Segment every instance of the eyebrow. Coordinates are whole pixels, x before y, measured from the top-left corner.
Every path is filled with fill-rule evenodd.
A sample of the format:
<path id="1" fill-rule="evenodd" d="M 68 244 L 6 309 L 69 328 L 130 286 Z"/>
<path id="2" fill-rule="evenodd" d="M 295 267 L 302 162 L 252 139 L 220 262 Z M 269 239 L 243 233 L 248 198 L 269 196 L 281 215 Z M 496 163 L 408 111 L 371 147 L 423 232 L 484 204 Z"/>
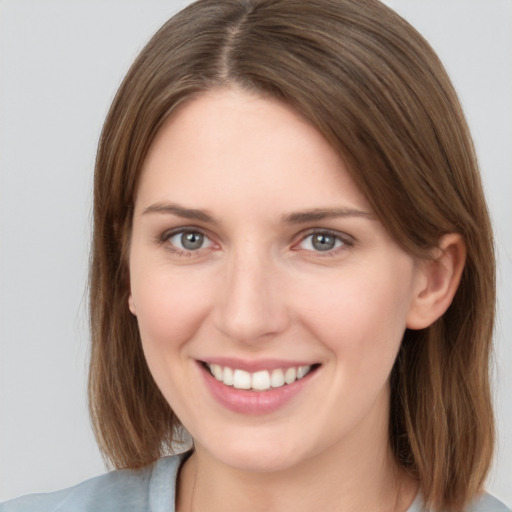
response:
<path id="1" fill-rule="evenodd" d="M 143 215 L 154 213 L 169 214 L 175 215 L 184 218 L 200 221 L 207 223 L 215 223 L 215 218 L 204 210 L 187 208 L 171 203 L 156 203 L 143 210 Z"/>
<path id="2" fill-rule="evenodd" d="M 298 224 L 310 222 L 314 222 L 326 219 L 352 217 L 359 217 L 366 218 L 370 220 L 376 220 L 376 217 L 368 212 L 351 208 L 319 208 L 315 209 L 307 210 L 301 212 L 297 212 L 285 215 L 282 218 L 283 222 L 289 224 Z"/>
<path id="3" fill-rule="evenodd" d="M 367 212 L 352 208 L 317 208 L 313 209 L 290 213 L 281 216 L 281 221 L 286 224 L 299 224 L 335 218 L 358 217 L 366 218 L 370 220 L 376 220 L 375 216 Z M 162 214 L 169 214 L 192 220 L 208 223 L 216 223 L 215 218 L 205 210 L 188 208 L 172 203 L 168 203 L 158 202 L 144 209 L 143 215 L 155 213 Z"/>

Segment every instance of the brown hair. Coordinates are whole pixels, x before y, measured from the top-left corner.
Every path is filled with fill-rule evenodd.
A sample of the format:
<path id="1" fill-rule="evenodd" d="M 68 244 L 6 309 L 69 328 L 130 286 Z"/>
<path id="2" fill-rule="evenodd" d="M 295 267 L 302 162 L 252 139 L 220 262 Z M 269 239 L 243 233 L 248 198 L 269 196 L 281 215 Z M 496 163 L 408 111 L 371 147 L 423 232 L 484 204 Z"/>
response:
<path id="1" fill-rule="evenodd" d="M 430 46 L 407 22 L 376 0 L 200 0 L 181 11 L 162 27 L 139 55 L 121 86 L 106 119 L 97 154 L 94 196 L 94 233 L 90 280 L 92 345 L 89 393 L 92 419 L 99 445 L 106 458 L 116 467 L 142 467 L 170 450 L 180 423 L 154 383 L 143 356 L 136 320 L 128 310 L 129 289 L 127 255 L 135 196 L 143 159 L 159 127 L 178 105 L 208 89 L 233 84 L 287 102 L 310 121 L 342 155 L 352 175 L 389 233 L 407 252 L 425 259 L 444 233 L 457 232 L 463 237 L 467 248 L 467 260 L 456 296 L 446 313 L 430 327 L 417 331 L 407 330 L 391 376 L 390 440 L 399 464 L 417 478 L 426 502 L 440 510 L 461 510 L 481 489 L 490 465 L 494 441 L 494 426 L 488 375 L 495 301 L 495 274 L 492 234 L 472 142 L 458 99 L 444 69 Z"/>

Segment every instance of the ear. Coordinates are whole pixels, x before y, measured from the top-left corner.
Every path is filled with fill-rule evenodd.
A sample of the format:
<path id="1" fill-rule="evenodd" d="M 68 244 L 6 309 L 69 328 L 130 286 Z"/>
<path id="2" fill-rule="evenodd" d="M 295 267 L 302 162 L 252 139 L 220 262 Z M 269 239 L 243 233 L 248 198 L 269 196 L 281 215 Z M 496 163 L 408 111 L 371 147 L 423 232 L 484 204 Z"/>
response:
<path id="1" fill-rule="evenodd" d="M 431 259 L 420 263 L 418 285 L 414 295 L 407 319 L 407 327 L 411 329 L 422 329 L 428 327 L 444 314 L 450 305 L 459 285 L 466 258 L 466 246 L 461 236 L 454 233 L 443 236 Z"/>
<path id="2" fill-rule="evenodd" d="M 132 294 L 130 293 L 128 300 L 129 309 L 131 313 L 135 316 L 136 316 L 136 311 L 135 304 L 133 300 Z"/>

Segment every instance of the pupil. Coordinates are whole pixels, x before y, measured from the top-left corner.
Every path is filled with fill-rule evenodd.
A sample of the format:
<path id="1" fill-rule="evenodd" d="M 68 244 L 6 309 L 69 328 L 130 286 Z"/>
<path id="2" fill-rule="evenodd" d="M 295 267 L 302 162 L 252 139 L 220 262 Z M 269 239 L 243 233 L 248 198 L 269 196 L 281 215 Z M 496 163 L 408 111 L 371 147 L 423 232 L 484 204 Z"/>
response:
<path id="1" fill-rule="evenodd" d="M 194 250 L 198 249 L 202 246 L 204 237 L 201 233 L 190 232 L 188 233 L 183 233 L 181 237 L 181 242 L 183 247 L 188 250 Z"/>
<path id="2" fill-rule="evenodd" d="M 312 244 L 315 249 L 319 251 L 324 251 L 331 250 L 335 245 L 335 238 L 329 235 L 323 234 L 318 234 L 313 236 Z"/>

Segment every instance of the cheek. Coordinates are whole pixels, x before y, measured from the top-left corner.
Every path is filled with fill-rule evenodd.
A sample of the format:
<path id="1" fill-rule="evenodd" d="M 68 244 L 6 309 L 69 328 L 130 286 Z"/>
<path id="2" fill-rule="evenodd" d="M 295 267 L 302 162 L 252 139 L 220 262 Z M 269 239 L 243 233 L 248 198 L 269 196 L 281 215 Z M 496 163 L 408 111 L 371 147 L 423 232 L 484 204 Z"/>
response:
<path id="1" fill-rule="evenodd" d="M 166 272 L 157 272 L 150 275 L 140 275 L 141 278 L 132 280 L 132 297 L 136 307 L 136 313 L 143 346 L 145 351 L 148 355 L 154 351 L 162 355 L 168 350 L 175 350 L 191 339 L 199 328 L 208 311 L 209 303 L 204 285 L 189 279 L 185 279 L 177 273 L 173 275 L 166 275 Z"/>
<path id="2" fill-rule="evenodd" d="M 410 264 L 398 266 L 390 264 L 373 271 L 370 266 L 355 268 L 338 276 L 308 284 L 309 294 L 296 290 L 293 295 L 304 302 L 298 308 L 304 312 L 302 320 L 308 329 L 341 361 L 351 365 L 354 369 L 372 366 L 386 368 L 392 366 L 406 326 L 406 319 L 409 308 L 411 292 L 410 287 L 412 276 Z"/>
<path id="3" fill-rule="evenodd" d="M 143 350 L 149 369 L 157 385 L 168 402 L 181 420 L 186 421 L 189 408 L 194 408 L 194 396 L 190 393 L 189 356 L 198 332 L 203 327 L 209 306 L 206 293 L 201 291 L 200 283 L 184 278 L 177 272 L 170 273 L 162 271 L 142 276 L 134 276 L 132 283 L 132 296 L 136 306 L 136 312 Z"/>

